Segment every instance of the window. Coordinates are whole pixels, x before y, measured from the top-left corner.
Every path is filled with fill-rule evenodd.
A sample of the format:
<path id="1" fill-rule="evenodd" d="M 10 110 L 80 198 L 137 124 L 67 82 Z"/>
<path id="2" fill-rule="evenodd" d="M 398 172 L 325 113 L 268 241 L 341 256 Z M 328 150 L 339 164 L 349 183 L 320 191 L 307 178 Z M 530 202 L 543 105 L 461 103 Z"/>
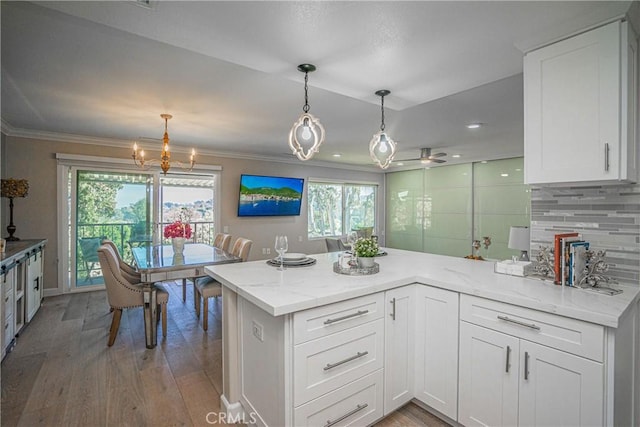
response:
<path id="1" fill-rule="evenodd" d="M 308 238 L 318 238 L 344 235 L 353 230 L 368 230 L 370 234 L 375 227 L 377 185 L 327 182 L 316 182 L 310 181 L 308 185 Z"/>

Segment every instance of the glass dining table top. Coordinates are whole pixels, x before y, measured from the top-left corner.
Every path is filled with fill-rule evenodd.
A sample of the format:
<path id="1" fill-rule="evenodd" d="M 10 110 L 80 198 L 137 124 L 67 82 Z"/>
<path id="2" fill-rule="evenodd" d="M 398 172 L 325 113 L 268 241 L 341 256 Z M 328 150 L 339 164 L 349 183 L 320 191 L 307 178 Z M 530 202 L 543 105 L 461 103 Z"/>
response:
<path id="1" fill-rule="evenodd" d="M 206 244 L 198 243 L 186 243 L 182 254 L 178 254 L 174 253 L 172 245 L 148 245 L 132 248 L 133 255 L 138 269 L 142 271 L 169 271 L 202 266 L 238 262 L 242 259 L 217 248 Z"/>

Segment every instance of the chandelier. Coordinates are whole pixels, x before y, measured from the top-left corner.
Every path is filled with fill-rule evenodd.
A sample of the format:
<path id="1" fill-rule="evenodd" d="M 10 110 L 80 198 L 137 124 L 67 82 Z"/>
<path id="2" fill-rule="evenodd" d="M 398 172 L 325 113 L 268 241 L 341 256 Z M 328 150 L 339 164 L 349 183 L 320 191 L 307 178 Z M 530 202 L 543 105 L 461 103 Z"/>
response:
<path id="1" fill-rule="evenodd" d="M 300 160 L 305 161 L 311 159 L 319 150 L 319 148 L 324 141 L 325 135 L 325 131 L 319 120 L 309 113 L 310 107 L 308 101 L 308 73 L 316 70 L 315 66 L 311 64 L 301 64 L 296 68 L 301 72 L 305 72 L 305 103 L 303 107 L 303 113 L 294 124 L 289 134 L 288 143 L 293 152 Z"/>
<path id="2" fill-rule="evenodd" d="M 159 115 L 165 120 L 165 130 L 162 142 L 162 148 L 160 160 L 157 159 L 145 160 L 144 155 L 144 150 L 138 150 L 137 143 L 134 143 L 132 157 L 134 161 L 134 164 L 143 169 L 148 169 L 148 167 L 154 164 L 159 164 L 162 170 L 164 175 L 166 175 L 171 166 L 171 155 L 169 145 L 169 138 L 167 128 L 168 124 L 168 120 L 172 118 L 172 115 L 168 114 L 163 114 Z M 176 161 L 174 163 L 184 170 L 188 171 L 192 171 L 195 164 L 195 150 L 193 148 L 190 156 L 190 162 L 188 167 L 184 166 L 182 162 Z"/>
<path id="3" fill-rule="evenodd" d="M 374 134 L 369 145 L 369 152 L 372 159 L 380 168 L 385 169 L 389 167 L 395 155 L 396 149 L 396 143 L 385 133 L 384 97 L 390 94 L 390 90 L 379 90 L 374 93 L 381 97 L 381 122 L 380 131 Z"/>

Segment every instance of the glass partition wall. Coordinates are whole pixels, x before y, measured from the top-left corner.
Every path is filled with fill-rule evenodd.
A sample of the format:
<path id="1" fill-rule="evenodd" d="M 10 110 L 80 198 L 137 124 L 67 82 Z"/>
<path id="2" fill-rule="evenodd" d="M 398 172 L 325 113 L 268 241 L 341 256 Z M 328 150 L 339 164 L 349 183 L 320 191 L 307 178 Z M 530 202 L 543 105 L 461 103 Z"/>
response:
<path id="1" fill-rule="evenodd" d="M 388 173 L 386 179 L 386 201 L 387 205 L 386 246 L 396 248 L 453 256 L 464 256 L 472 254 L 473 241 L 478 240 L 481 246 L 477 253 L 487 259 L 509 259 L 513 255 L 518 255 L 520 251 L 507 249 L 509 230 L 512 225 L 530 226 L 530 196 L 529 187 L 523 184 L 523 158 L 515 158 L 483 162 L 441 166 L 407 171 Z M 485 237 L 490 238 L 490 244 L 485 248 Z"/>

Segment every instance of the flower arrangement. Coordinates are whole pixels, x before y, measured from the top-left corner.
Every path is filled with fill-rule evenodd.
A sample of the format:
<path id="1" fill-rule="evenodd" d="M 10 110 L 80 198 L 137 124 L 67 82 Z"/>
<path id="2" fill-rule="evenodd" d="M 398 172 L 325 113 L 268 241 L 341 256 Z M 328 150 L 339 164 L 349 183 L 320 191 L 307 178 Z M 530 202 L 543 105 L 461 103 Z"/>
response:
<path id="1" fill-rule="evenodd" d="M 359 257 L 373 257 L 377 255 L 379 248 L 377 243 L 373 239 L 369 238 L 359 238 L 353 245 L 353 252 Z"/>
<path id="2" fill-rule="evenodd" d="M 164 227 L 164 238 L 173 238 L 182 237 L 188 239 L 190 239 L 192 235 L 192 230 L 190 224 L 178 220 Z"/>

